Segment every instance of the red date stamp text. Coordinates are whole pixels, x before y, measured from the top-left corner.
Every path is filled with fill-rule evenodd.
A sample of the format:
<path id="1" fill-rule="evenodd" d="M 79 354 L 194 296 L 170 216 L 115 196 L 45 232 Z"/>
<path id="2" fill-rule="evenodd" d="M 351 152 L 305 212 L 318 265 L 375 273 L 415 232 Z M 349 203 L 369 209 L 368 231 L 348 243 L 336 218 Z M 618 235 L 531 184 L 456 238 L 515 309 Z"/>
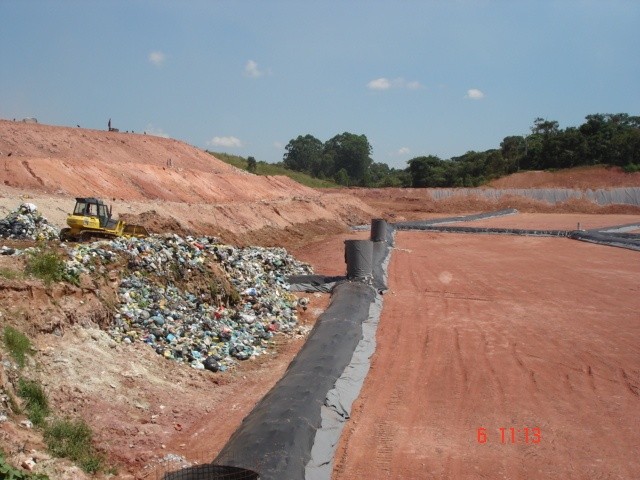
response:
<path id="1" fill-rule="evenodd" d="M 495 429 L 490 429 L 482 427 L 478 427 L 476 434 L 478 444 L 494 443 L 509 444 L 540 444 L 542 437 L 542 433 L 540 427 L 526 427 L 522 428 L 508 427 L 502 427 Z"/>

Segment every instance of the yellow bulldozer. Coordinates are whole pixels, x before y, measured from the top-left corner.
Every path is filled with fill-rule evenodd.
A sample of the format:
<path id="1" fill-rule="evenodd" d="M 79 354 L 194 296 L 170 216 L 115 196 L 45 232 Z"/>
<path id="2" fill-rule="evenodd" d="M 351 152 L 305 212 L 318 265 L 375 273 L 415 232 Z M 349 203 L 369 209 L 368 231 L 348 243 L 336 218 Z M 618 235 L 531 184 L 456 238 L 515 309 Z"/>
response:
<path id="1" fill-rule="evenodd" d="M 76 204 L 73 213 L 69 214 L 67 218 L 67 224 L 69 227 L 61 230 L 59 238 L 63 241 L 87 241 L 93 238 L 105 238 L 109 239 L 119 237 L 134 237 L 143 238 L 149 236 L 149 233 L 144 226 L 128 224 L 121 220 L 112 220 L 112 208 L 108 206 L 101 200 L 96 198 L 89 197 L 87 198 L 76 198 Z"/>

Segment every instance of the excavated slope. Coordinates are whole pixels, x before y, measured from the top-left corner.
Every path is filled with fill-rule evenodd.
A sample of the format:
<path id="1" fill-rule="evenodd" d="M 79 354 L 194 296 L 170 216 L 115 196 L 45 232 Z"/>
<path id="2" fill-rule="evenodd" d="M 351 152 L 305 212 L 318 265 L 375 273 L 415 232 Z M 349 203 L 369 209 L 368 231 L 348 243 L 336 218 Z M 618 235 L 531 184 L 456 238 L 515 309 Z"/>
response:
<path id="1" fill-rule="evenodd" d="M 104 198 L 115 205 L 114 213 L 142 214 L 148 211 L 178 223 L 180 227 L 193 231 L 206 224 L 205 232 L 209 233 L 217 228 L 239 233 L 266 228 L 280 229 L 321 220 L 340 224 L 365 222 L 376 214 L 375 210 L 349 195 L 327 195 L 302 185 L 284 176 L 256 176 L 226 164 L 208 153 L 177 140 L 142 134 L 103 131 L 6 121 L 0 119 L 0 198 L 0 210 L 14 209 L 17 195 L 27 195 L 39 201 L 38 206 L 55 223 L 62 227 L 66 213 L 73 205 L 72 196 L 94 196 Z"/>
<path id="2" fill-rule="evenodd" d="M 207 153 L 177 140 L 141 134 L 102 131 L 5 121 L 0 121 L 0 157 L 3 161 L 2 176 L 5 185 L 23 189 L 76 196 L 89 195 L 104 197 L 117 197 L 127 200 L 156 199 L 183 202 L 222 202 L 282 198 L 294 195 L 309 195 L 315 192 L 285 177 L 256 177 L 226 164 Z"/>

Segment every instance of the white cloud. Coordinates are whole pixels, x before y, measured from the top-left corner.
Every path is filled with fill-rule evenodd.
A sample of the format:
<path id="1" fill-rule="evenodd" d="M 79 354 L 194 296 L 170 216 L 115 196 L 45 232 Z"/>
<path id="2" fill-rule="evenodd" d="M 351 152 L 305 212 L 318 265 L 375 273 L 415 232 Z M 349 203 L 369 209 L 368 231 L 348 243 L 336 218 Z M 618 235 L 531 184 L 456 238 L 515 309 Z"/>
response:
<path id="1" fill-rule="evenodd" d="M 485 95 L 481 90 L 477 89 L 469 89 L 464 97 L 473 100 L 479 100 L 483 99 Z"/>
<path id="2" fill-rule="evenodd" d="M 389 79 L 385 77 L 380 77 L 382 78 L 374 79 L 367 83 L 367 88 L 374 90 L 387 90 L 393 88 L 404 88 L 414 90 L 418 89 L 423 88 L 420 82 L 416 81 L 407 81 L 402 78 Z"/>
<path id="3" fill-rule="evenodd" d="M 273 144 L 274 148 L 278 149 L 279 150 L 283 150 L 284 148 L 284 147 L 283 143 L 278 141 L 274 141 Z"/>
<path id="4" fill-rule="evenodd" d="M 152 124 L 147 124 L 147 125 L 144 131 L 145 134 L 150 135 L 166 138 L 170 138 L 169 134 L 168 134 L 158 127 L 156 127 Z"/>
<path id="5" fill-rule="evenodd" d="M 236 137 L 232 136 L 226 136 L 222 137 L 214 136 L 211 140 L 207 141 L 207 145 L 214 146 L 232 148 L 238 148 L 243 146 L 241 140 Z"/>
<path id="6" fill-rule="evenodd" d="M 149 54 L 148 58 L 149 62 L 153 64 L 158 67 L 164 66 L 163 65 L 166 59 L 166 55 L 163 52 L 159 51 L 154 51 Z"/>
<path id="7" fill-rule="evenodd" d="M 411 152 L 409 148 L 407 147 L 401 147 L 397 152 L 398 155 L 406 155 L 410 153 Z"/>
<path id="8" fill-rule="evenodd" d="M 245 66 L 245 67 L 244 71 L 246 76 L 254 78 L 258 78 L 264 75 L 263 71 L 259 69 L 257 62 L 256 62 L 252 60 L 248 60 Z"/>
<path id="9" fill-rule="evenodd" d="M 367 85 L 368 88 L 374 90 L 386 90 L 390 88 L 391 88 L 391 82 L 386 78 L 381 78 L 370 81 Z"/>

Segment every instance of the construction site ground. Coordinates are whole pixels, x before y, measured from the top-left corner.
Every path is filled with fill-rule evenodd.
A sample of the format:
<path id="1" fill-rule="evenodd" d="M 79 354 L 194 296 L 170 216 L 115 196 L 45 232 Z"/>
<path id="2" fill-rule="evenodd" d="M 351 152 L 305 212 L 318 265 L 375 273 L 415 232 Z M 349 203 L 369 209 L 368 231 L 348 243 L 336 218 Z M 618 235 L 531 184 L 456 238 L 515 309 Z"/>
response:
<path id="1" fill-rule="evenodd" d="M 385 297 L 371 369 L 339 445 L 333 479 L 437 478 L 448 479 L 510 478 L 630 479 L 639 477 L 640 419 L 640 264 L 638 252 L 577 242 L 568 239 L 420 232 L 398 232 L 389 271 L 389 291 Z M 557 222 L 557 217 L 547 223 L 538 215 L 538 226 L 549 226 Z"/>
<path id="2" fill-rule="evenodd" d="M 372 368 L 337 451 L 334 479 L 377 478 L 632 478 L 639 477 L 640 359 L 640 265 L 637 252 L 556 238 L 402 232 L 397 235 Z M 434 201 L 424 192 L 408 189 L 316 191 L 279 177 L 257 177 L 226 166 L 212 156 L 173 140 L 147 136 L 0 121 L 0 218 L 24 202 L 34 202 L 51 223 L 61 228 L 78 195 L 95 195 L 114 205 L 114 213 L 153 231 L 218 236 L 231 244 L 284 245 L 300 260 L 311 263 L 319 274 L 344 274 L 344 239 L 368 238 L 368 232 L 351 232 L 349 225 L 366 224 L 376 217 L 398 220 L 424 219 L 514 207 L 523 213 L 476 223 L 485 226 L 574 229 L 640 222 L 639 206 L 601 207 L 581 201 L 553 206 L 519 198 L 493 202 L 464 198 Z M 14 326 L 27 334 L 36 349 L 22 373 L 43 383 L 56 414 L 86 419 L 94 433 L 94 444 L 118 472 L 115 478 L 157 478 L 187 462 L 210 462 L 258 400 L 276 383 L 303 343 L 306 336 L 280 337 L 273 353 L 249 360 L 227 373 L 201 371 L 161 358 L 148 345 L 116 345 L 102 328 L 110 318 L 104 295 L 115 290 L 115 278 L 104 284 L 44 285 L 40 280 L 0 278 L 0 324 Z M 15 465 L 30 457 L 53 479 L 90 478 L 66 460 L 50 459 L 38 430 L 22 428 L 19 416 L 0 423 L 0 447 Z M 605 175 L 591 169 L 588 188 L 640 185 L 638 176 Z M 330 300 L 327 294 L 309 294 L 310 306 L 300 313 L 302 323 L 311 326 Z M 0 256 L 0 268 L 21 271 L 23 259 Z M 524 428 L 541 428 L 541 442 L 524 443 Z M 517 428 L 517 443 L 501 442 L 500 429 Z M 4 369 L 1 388 L 8 388 L 14 373 Z M 2 241 L 2 245 L 25 248 L 34 242 Z M 487 441 L 479 444 L 476 431 L 486 427 Z M 564 187 L 576 186 L 563 176 Z"/>

